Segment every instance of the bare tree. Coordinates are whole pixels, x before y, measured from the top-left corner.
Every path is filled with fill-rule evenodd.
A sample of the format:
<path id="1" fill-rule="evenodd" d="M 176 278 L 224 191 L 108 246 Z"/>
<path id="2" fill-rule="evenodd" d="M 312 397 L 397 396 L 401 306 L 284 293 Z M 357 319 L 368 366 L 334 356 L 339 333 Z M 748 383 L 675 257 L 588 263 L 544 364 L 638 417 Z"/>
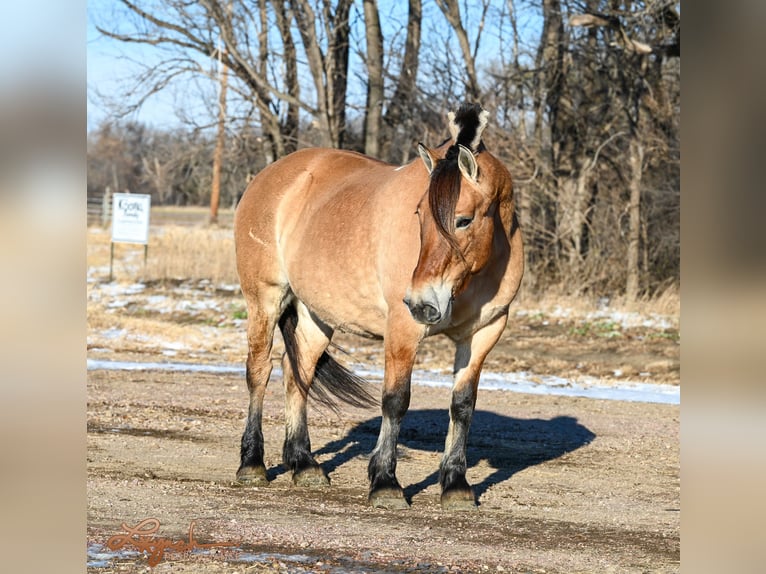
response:
<path id="1" fill-rule="evenodd" d="M 591 58 L 597 49 L 595 29 L 604 29 L 604 40 L 614 49 L 610 59 L 613 69 L 610 79 L 614 84 L 610 89 L 616 95 L 614 109 L 608 118 L 611 125 L 624 126 L 622 131 L 610 137 L 625 136 L 627 161 L 624 170 L 628 193 L 626 209 L 628 220 L 626 238 L 626 272 L 625 293 L 628 300 L 636 300 L 641 290 L 641 271 L 640 248 L 642 229 L 641 204 L 646 151 L 652 130 L 650 117 L 662 123 L 669 112 L 660 70 L 666 57 L 680 57 L 680 20 L 673 6 L 657 2 L 644 2 L 640 7 L 645 14 L 652 16 L 657 25 L 653 26 L 653 38 L 644 30 L 646 37 L 639 40 L 633 35 L 643 31 L 634 18 L 633 26 L 628 26 L 616 15 L 596 12 L 598 2 L 592 0 L 588 5 L 590 12 L 572 15 L 569 20 L 570 26 L 590 28 L 588 54 Z M 622 13 L 630 14 L 637 4 L 627 0 Z M 659 48 L 654 58 L 655 66 L 650 66 L 650 57 L 655 51 L 655 45 Z M 673 36 L 672 44 L 665 43 L 667 35 Z M 653 92 L 659 95 L 659 99 L 652 96 Z"/>
<path id="2" fill-rule="evenodd" d="M 289 13 L 280 2 L 234 3 L 230 12 L 221 0 L 204 0 L 198 4 L 182 0 L 159 0 L 155 2 L 119 0 L 127 15 L 96 26 L 102 34 L 120 41 L 162 47 L 167 55 L 161 62 L 149 65 L 137 79 L 131 102 L 123 111 L 127 112 L 142 104 L 152 94 L 162 90 L 176 78 L 187 74 L 210 76 L 198 59 L 199 55 L 214 61 L 220 57 L 237 83 L 230 83 L 231 90 L 256 108 L 265 140 L 271 148 L 268 154 L 274 159 L 296 148 L 296 131 L 300 109 L 319 123 L 323 145 L 341 147 L 346 126 L 346 88 L 348 69 L 349 10 L 353 0 L 338 0 L 334 6 L 329 0 L 322 0 L 318 15 L 309 0 L 292 0 Z M 297 49 L 290 33 L 293 19 L 300 35 L 316 92 L 304 97 L 299 89 Z M 273 13 L 280 35 L 269 35 L 269 17 Z M 318 17 L 323 25 L 323 38 L 318 37 L 315 22 Z M 280 67 L 283 61 L 285 73 L 273 73 L 273 67 Z M 220 55 L 218 44 L 219 38 L 222 46 Z"/>
<path id="3" fill-rule="evenodd" d="M 213 168 L 211 192 L 210 207 L 210 223 L 215 225 L 218 221 L 218 212 L 220 200 L 220 186 L 222 159 L 225 142 L 225 130 L 227 114 L 226 105 L 226 98 L 228 83 L 228 68 L 219 60 L 220 73 L 219 104 L 216 141 L 215 149 L 213 159 Z M 229 0 L 228 10 L 231 10 L 231 0 Z M 219 56 L 223 55 L 219 50 Z"/>
<path id="4" fill-rule="evenodd" d="M 678 280 L 679 256 L 680 120 L 680 4 L 659 0 L 520 0 L 468 2 L 458 0 L 412 1 L 394 7 L 372 0 L 268 0 L 227 4 L 229 0 L 118 0 L 121 11 L 108 15 L 97 27 L 110 38 L 157 48 L 120 108 L 127 113 L 180 77 L 204 78 L 208 114 L 179 132 L 158 133 L 139 125 L 119 124 L 90 133 L 88 163 L 89 188 L 142 189 L 153 194 L 157 201 L 202 204 L 209 200 L 213 148 L 215 61 L 229 69 L 226 127 L 227 145 L 221 155 L 220 201 L 235 201 L 249 175 L 282 156 L 306 145 L 364 148 L 367 153 L 394 162 L 408 162 L 416 141 L 438 141 L 446 136 L 444 114 L 462 99 L 479 99 L 492 115 L 492 128 L 485 133 L 488 145 L 511 167 L 527 246 L 527 286 L 538 290 L 557 286 L 573 293 L 625 293 L 632 298 Z M 542 22 L 539 35 L 533 39 L 523 24 L 530 20 Z"/>
<path id="5" fill-rule="evenodd" d="M 285 2 L 278 0 L 271 0 L 278 27 L 283 48 L 282 60 L 284 64 L 284 77 L 286 90 L 298 100 L 300 99 L 300 85 L 298 77 L 297 51 L 291 32 L 291 20 L 286 11 Z M 299 115 L 300 107 L 296 101 L 289 101 L 284 104 L 285 109 L 284 118 L 281 122 L 285 154 L 297 150 L 299 137 Z"/>
<path id="6" fill-rule="evenodd" d="M 480 97 L 479 83 L 476 66 L 476 57 L 478 50 L 482 31 L 484 27 L 484 21 L 490 4 L 489 0 L 482 0 L 482 15 L 476 31 L 475 43 L 472 50 L 467 31 L 462 20 L 458 0 L 436 0 L 436 3 L 453 29 L 457 37 L 463 58 L 466 74 L 465 91 L 467 100 L 478 101 Z"/>
<path id="7" fill-rule="evenodd" d="M 419 63 L 419 56 L 421 40 L 422 0 L 409 0 L 405 43 L 403 55 L 393 94 L 386 109 L 383 119 L 388 128 L 388 136 L 383 143 L 383 156 L 392 161 L 406 162 L 409 155 L 405 142 L 406 138 L 411 138 Z M 399 154 L 394 158 L 393 151 Z"/>
<path id="8" fill-rule="evenodd" d="M 349 14 L 352 0 L 338 0 L 333 12 L 330 2 L 323 2 L 319 16 L 314 10 L 309 0 L 290 0 L 303 44 L 314 85 L 318 108 L 315 116 L 320 126 L 320 144 L 329 147 L 342 147 L 346 128 L 346 91 L 349 55 Z M 327 43 L 324 49 L 317 33 L 316 21 L 320 17 Z"/>
<path id="9" fill-rule="evenodd" d="M 364 148 L 366 154 L 376 157 L 380 156 L 380 143 L 384 93 L 383 70 L 383 36 L 381 31 L 379 14 L 376 0 L 363 0 L 367 51 L 366 55 L 368 75 L 367 96 L 365 111 L 364 136 Z"/>

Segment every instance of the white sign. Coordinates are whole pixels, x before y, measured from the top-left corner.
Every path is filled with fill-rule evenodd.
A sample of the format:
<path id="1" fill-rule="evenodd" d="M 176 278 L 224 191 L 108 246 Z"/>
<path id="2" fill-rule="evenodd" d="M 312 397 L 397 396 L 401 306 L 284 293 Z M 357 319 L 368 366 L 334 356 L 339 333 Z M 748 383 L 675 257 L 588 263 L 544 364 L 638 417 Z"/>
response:
<path id="1" fill-rule="evenodd" d="M 112 235 L 112 242 L 148 244 L 150 207 L 151 203 L 151 195 L 143 194 L 136 194 L 114 193 L 113 198 Z"/>

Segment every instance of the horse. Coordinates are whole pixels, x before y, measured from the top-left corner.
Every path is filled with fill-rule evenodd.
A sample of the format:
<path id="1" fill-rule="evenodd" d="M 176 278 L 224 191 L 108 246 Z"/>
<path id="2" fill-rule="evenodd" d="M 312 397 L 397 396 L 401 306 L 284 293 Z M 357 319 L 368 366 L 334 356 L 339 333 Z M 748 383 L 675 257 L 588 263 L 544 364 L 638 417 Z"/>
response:
<path id="1" fill-rule="evenodd" d="M 339 400 L 359 407 L 378 404 L 361 379 L 327 353 L 334 332 L 340 331 L 383 340 L 385 359 L 380 406 L 382 415 L 379 436 L 368 463 L 369 502 L 375 508 L 398 509 L 410 506 L 396 475 L 399 425 L 410 404 L 412 370 L 419 343 L 426 337 L 443 333 L 455 343 L 454 378 L 445 447 L 439 470 L 443 509 L 476 508 L 475 496 L 466 479 L 466 446 L 482 365 L 506 327 L 509 306 L 518 291 L 524 267 L 522 233 L 515 213 L 511 174 L 486 148 L 481 138 L 490 114 L 478 104 L 465 104 L 448 115 L 449 138 L 433 149 L 418 143 L 418 158 L 398 167 L 351 151 L 317 148 L 300 149 L 267 166 L 251 180 L 236 209 L 234 227 L 237 268 L 248 314 L 246 378 L 250 401 L 236 476 L 239 484 L 268 484 L 261 422 L 264 394 L 272 368 L 271 356 L 275 329 L 278 324 L 286 347 L 282 360 L 286 420 L 282 459 L 297 486 L 327 486 L 330 481 L 312 454 L 307 422 L 307 394 L 332 407 Z"/>

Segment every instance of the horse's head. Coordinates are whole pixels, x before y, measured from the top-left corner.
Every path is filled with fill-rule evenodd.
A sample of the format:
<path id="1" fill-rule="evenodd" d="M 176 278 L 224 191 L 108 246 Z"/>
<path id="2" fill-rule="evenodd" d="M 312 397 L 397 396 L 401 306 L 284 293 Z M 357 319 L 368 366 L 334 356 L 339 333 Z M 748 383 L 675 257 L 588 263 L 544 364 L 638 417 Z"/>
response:
<path id="1" fill-rule="evenodd" d="M 429 188 L 418 205 L 417 213 L 419 220 L 421 245 L 417 264 L 404 300 L 416 322 L 432 325 L 450 320 L 453 299 L 467 287 L 471 277 L 483 269 L 491 259 L 496 226 L 500 220 L 498 213 L 501 197 L 510 198 L 511 181 L 507 170 L 483 148 L 480 138 L 488 114 L 475 105 L 466 110 L 464 106 L 456 116 L 450 114 L 450 124 L 454 141 L 442 158 L 421 144 L 418 150 L 430 174 Z M 463 118 L 463 124 L 454 127 Z"/>

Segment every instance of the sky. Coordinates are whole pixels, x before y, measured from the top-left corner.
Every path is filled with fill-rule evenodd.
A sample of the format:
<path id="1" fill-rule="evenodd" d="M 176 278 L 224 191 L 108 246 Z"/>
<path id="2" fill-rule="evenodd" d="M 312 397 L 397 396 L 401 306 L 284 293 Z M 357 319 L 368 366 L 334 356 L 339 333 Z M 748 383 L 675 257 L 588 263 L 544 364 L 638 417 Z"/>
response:
<path id="1" fill-rule="evenodd" d="M 111 116 L 108 108 L 98 94 L 115 97 L 124 92 L 129 83 L 124 82 L 138 73 L 140 68 L 135 62 L 149 63 L 159 61 L 156 49 L 152 47 L 112 40 L 103 36 L 96 28 L 96 23 L 107 23 L 125 20 L 113 15 L 118 4 L 115 0 L 87 0 L 87 98 L 88 130 L 92 129 Z M 198 95 L 200 86 L 192 83 L 174 86 L 150 97 L 137 112 L 130 114 L 127 119 L 143 122 L 161 128 L 179 125 L 176 110 L 181 108 L 194 117 L 196 112 L 203 118 L 208 104 L 203 103 Z M 394 29 L 402 33 L 406 22 L 406 3 L 386 0 L 379 0 L 379 8 L 386 43 L 392 40 Z M 361 61 L 352 48 L 349 90 L 349 100 L 363 102 L 363 82 L 354 71 L 362 68 Z M 428 34 L 438 27 L 440 22 L 445 23 L 436 6 L 430 2 L 424 4 L 423 31 L 423 44 L 427 42 Z M 493 58 L 498 58 L 498 42 L 485 30 L 482 40 L 482 48 L 478 60 L 479 68 Z M 538 35 L 539 17 L 529 10 L 519 15 L 519 26 L 529 34 L 530 42 Z M 211 101 L 215 101 L 215 88 L 208 84 L 206 88 Z M 363 42 L 363 31 L 351 31 L 358 41 Z M 429 57 L 430 51 L 423 46 L 421 50 L 421 58 Z M 208 61 L 202 64 L 208 69 L 212 69 L 213 63 Z M 355 5 L 354 9 L 360 11 L 360 7 Z"/>
<path id="2" fill-rule="evenodd" d="M 96 28 L 96 22 L 103 22 L 109 15 L 115 0 L 89 0 L 87 7 L 87 102 L 88 130 L 92 129 L 109 117 L 109 109 L 99 101 L 98 93 L 114 96 L 119 93 L 126 79 L 137 73 L 139 69 L 134 60 L 149 62 L 156 58 L 152 49 L 142 45 L 122 43 L 103 36 Z M 138 112 L 131 115 L 130 119 L 160 127 L 176 125 L 176 99 L 174 93 L 169 91 L 152 96 Z"/>

